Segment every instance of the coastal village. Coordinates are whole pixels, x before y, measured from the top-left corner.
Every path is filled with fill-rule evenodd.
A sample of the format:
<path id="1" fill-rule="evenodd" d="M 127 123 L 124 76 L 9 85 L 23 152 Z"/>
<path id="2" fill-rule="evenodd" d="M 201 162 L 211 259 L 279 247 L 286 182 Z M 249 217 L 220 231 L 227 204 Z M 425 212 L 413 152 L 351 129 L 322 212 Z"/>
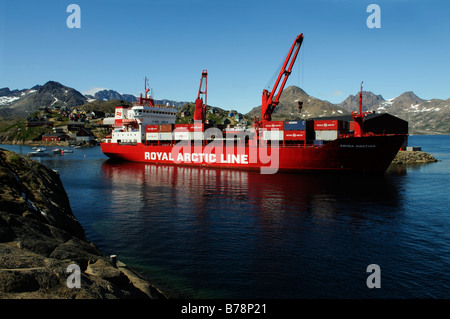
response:
<path id="1" fill-rule="evenodd" d="M 118 100 L 101 104 L 101 110 L 94 109 L 92 103 L 87 103 L 81 106 L 69 108 L 65 107 L 42 107 L 31 116 L 24 119 L 17 119 L 4 122 L 0 131 L 0 143 L 7 144 L 17 144 L 53 146 L 90 146 L 97 145 L 101 139 L 110 134 L 114 125 L 114 111 L 115 105 L 128 104 L 130 103 Z M 206 124 L 217 124 L 230 127 L 237 126 L 248 126 L 250 123 L 249 118 L 234 110 L 228 111 L 215 107 L 208 107 Z M 194 103 L 186 103 L 183 107 L 179 108 L 177 118 L 177 123 L 193 123 Z"/>

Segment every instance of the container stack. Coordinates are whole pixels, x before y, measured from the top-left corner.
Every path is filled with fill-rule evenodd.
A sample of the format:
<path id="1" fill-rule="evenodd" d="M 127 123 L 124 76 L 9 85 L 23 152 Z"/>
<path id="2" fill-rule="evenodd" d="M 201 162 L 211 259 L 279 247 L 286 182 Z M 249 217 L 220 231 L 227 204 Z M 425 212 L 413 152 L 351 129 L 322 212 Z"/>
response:
<path id="1" fill-rule="evenodd" d="M 189 124 L 175 124 L 175 128 L 173 134 L 173 139 L 177 141 L 182 140 L 190 140 L 191 136 L 190 135 L 189 128 Z"/>
<path id="2" fill-rule="evenodd" d="M 339 120 L 315 120 L 314 123 L 315 136 L 315 140 L 329 141 L 334 140 L 338 138 L 340 134 L 348 132 L 348 122 L 343 121 Z"/>
<path id="3" fill-rule="evenodd" d="M 159 140 L 159 125 L 147 125 L 146 128 L 146 140 L 152 141 L 156 141 Z"/>
<path id="4" fill-rule="evenodd" d="M 146 140 L 150 141 L 167 140 L 172 140 L 172 135 L 173 125 L 171 124 L 163 124 L 159 125 L 147 125 L 146 128 Z"/>
<path id="5" fill-rule="evenodd" d="M 268 141 L 272 141 L 277 140 L 279 141 L 284 139 L 284 121 L 268 121 L 263 123 L 263 139 Z"/>
<path id="6" fill-rule="evenodd" d="M 152 125 L 147 125 L 146 130 L 147 136 L 147 140 L 152 141 L 156 140 L 165 141 L 169 141 L 174 140 L 178 141 L 183 140 L 203 140 L 204 136 L 204 131 L 205 127 L 203 123 L 192 123 L 190 124 L 174 124 Z M 157 132 L 158 134 L 154 133 Z"/>
<path id="7" fill-rule="evenodd" d="M 304 141 L 313 139 L 311 132 L 312 125 L 311 127 L 312 122 L 307 120 L 301 120 L 297 121 L 284 121 L 284 140 L 289 141 Z"/>
<path id="8" fill-rule="evenodd" d="M 202 123 L 192 123 L 194 124 L 189 124 L 188 129 L 190 132 L 190 138 L 193 140 L 203 140 L 204 138 L 204 124 Z"/>
<path id="9" fill-rule="evenodd" d="M 163 125 L 159 125 L 159 140 L 165 141 L 169 141 L 172 140 L 172 136 L 173 126 L 172 124 L 161 124 Z"/>

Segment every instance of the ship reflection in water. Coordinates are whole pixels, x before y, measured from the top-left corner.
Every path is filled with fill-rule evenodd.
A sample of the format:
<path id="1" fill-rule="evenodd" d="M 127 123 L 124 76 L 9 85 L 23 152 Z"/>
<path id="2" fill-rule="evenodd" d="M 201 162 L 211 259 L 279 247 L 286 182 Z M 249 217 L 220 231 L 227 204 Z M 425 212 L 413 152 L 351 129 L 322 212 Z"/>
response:
<path id="1" fill-rule="evenodd" d="M 393 230 L 403 215 L 401 189 L 387 176 L 278 174 L 262 175 L 256 172 L 156 165 L 140 163 L 105 161 L 102 166 L 105 205 L 104 228 L 106 246 L 124 259 L 146 272 L 149 277 L 160 285 L 172 288 L 174 296 L 209 298 L 254 298 L 377 297 L 382 295 L 366 287 L 366 266 L 375 263 L 389 267 L 389 259 L 398 247 L 399 235 Z M 384 297 L 390 284 L 385 284 Z"/>

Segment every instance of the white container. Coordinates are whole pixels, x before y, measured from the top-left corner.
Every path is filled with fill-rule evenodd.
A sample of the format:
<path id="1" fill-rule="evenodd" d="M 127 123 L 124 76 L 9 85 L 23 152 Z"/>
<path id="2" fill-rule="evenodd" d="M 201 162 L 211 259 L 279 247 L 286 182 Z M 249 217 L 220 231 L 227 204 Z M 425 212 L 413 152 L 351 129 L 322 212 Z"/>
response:
<path id="1" fill-rule="evenodd" d="M 263 130 L 263 139 L 266 140 L 283 140 L 284 138 L 284 131 L 276 130 L 271 130 L 273 131 L 267 130 Z"/>
<path id="2" fill-rule="evenodd" d="M 175 131 L 174 134 L 174 140 L 189 140 L 190 138 L 190 132 L 186 131 L 181 131 L 179 132 Z"/>
<path id="3" fill-rule="evenodd" d="M 167 141 L 168 140 L 172 140 L 172 133 L 170 132 L 165 132 L 163 133 L 159 133 L 159 140 L 163 140 Z"/>
<path id="4" fill-rule="evenodd" d="M 202 132 L 191 132 L 191 139 L 196 140 L 203 140 L 204 138 L 204 133 Z"/>
<path id="5" fill-rule="evenodd" d="M 339 136 L 339 131 L 337 130 L 316 130 L 315 133 L 315 138 L 316 140 L 320 140 L 329 141 L 337 139 Z"/>
<path id="6" fill-rule="evenodd" d="M 151 133 L 146 133 L 146 139 L 149 140 L 158 140 L 159 138 L 159 133 L 154 133 L 155 132 Z"/>

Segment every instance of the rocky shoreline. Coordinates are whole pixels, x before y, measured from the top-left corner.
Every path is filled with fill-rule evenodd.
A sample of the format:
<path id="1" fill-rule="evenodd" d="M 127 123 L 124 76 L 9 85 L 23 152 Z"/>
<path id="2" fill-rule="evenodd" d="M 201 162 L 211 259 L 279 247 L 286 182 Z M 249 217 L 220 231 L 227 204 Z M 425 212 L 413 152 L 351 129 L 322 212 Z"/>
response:
<path id="1" fill-rule="evenodd" d="M 394 159 L 391 164 L 408 164 L 427 163 L 431 163 L 439 161 L 435 158 L 435 157 L 428 153 L 421 151 L 399 151 Z"/>
<path id="2" fill-rule="evenodd" d="M 66 192 L 57 173 L 43 165 L 12 152 L 0 149 L 0 182 L 2 186 L 0 190 L 0 299 L 124 299 L 129 298 L 166 299 L 165 295 L 137 273 L 119 261 L 106 256 L 91 242 L 86 239 L 83 228 L 73 215 Z"/>

